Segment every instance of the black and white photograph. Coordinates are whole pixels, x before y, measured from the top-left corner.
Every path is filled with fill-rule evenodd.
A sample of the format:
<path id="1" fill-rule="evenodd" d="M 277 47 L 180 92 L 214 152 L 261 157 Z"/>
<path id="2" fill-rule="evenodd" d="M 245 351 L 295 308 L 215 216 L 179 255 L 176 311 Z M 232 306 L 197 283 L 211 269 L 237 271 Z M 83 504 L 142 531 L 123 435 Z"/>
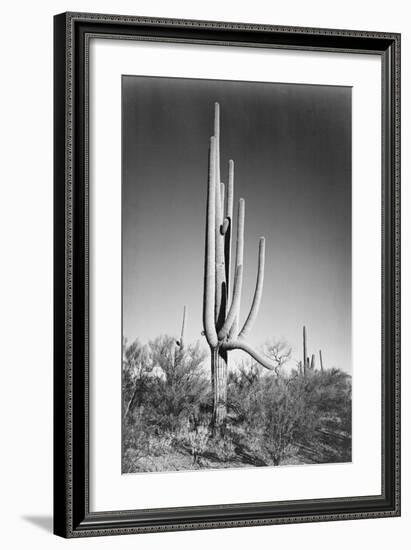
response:
<path id="1" fill-rule="evenodd" d="M 208 469 L 266 467 L 350 462 L 352 458 L 351 397 L 353 377 L 351 358 L 351 222 L 351 87 L 340 86 L 192 79 L 123 75 L 122 80 L 122 462 L 122 474 Z"/>
<path id="2" fill-rule="evenodd" d="M 251 5 L 258 22 L 245 15 L 233 22 L 218 9 L 223 19 L 186 18 L 183 9 L 175 17 L 101 13 L 65 12 L 54 16 L 53 358 L 53 533 L 70 538 L 161 533 L 162 541 L 167 531 L 204 531 L 185 535 L 191 548 L 194 538 L 209 547 L 212 529 L 235 533 L 237 527 L 282 525 L 276 533 L 280 544 L 297 548 L 313 528 L 324 536 L 316 539 L 320 548 L 337 539 L 344 547 L 363 538 L 371 520 L 401 516 L 401 123 L 401 33 L 389 31 L 389 12 L 373 27 L 373 10 L 354 6 L 351 21 L 321 20 L 322 11 L 300 4 L 307 17 L 290 26 L 280 25 L 281 13 L 271 12 L 271 21 Z M 374 546 L 389 546 L 386 528 L 378 521 L 372 527 Z M 341 520 L 351 520 L 350 540 L 339 537 Z M 20 208 L 33 208 L 32 201 L 13 201 Z M 257 530 L 245 545 L 256 544 Z M 40 190 L 29 177 L 31 193 Z M 28 272 L 17 267 L 11 275 Z"/>

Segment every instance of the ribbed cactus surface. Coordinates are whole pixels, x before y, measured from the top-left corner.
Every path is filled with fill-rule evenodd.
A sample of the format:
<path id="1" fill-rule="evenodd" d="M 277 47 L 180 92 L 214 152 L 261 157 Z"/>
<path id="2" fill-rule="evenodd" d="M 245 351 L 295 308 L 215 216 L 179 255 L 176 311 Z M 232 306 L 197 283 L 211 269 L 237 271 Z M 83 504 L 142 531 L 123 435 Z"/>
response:
<path id="1" fill-rule="evenodd" d="M 214 403 L 213 408 L 213 420 L 215 425 L 222 425 L 226 415 L 227 373 L 228 352 L 237 349 L 244 351 L 264 367 L 274 369 L 275 365 L 250 345 L 246 339 L 256 319 L 261 301 L 263 288 L 265 257 L 265 238 L 261 237 L 259 243 L 257 278 L 253 301 L 248 315 L 240 331 L 240 310 L 243 280 L 245 205 L 244 199 L 239 198 L 236 234 L 236 253 L 233 271 L 234 281 L 231 291 L 231 258 L 233 223 L 234 189 L 234 160 L 228 162 L 228 181 L 226 186 L 221 180 L 220 157 L 220 106 L 215 102 L 214 119 L 214 134 L 210 137 L 209 150 L 207 202 L 206 215 L 206 230 L 203 307 L 203 319 L 204 333 L 211 350 L 211 367 Z"/>

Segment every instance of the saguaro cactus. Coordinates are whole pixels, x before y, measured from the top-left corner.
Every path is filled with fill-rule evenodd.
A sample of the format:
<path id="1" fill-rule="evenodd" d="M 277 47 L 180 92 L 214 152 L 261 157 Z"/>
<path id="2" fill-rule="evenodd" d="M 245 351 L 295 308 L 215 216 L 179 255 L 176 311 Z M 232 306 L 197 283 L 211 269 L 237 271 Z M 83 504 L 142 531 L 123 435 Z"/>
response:
<path id="1" fill-rule="evenodd" d="M 320 366 L 321 372 L 324 372 L 324 367 L 322 354 L 322 350 L 319 350 Z"/>
<path id="2" fill-rule="evenodd" d="M 185 345 L 185 330 L 186 326 L 187 308 L 188 307 L 184 306 L 183 311 L 183 315 L 180 339 L 175 339 L 173 346 L 173 361 L 175 366 L 183 360 L 185 351 L 184 347 Z"/>
<path id="3" fill-rule="evenodd" d="M 176 343 L 179 346 L 181 350 L 184 348 L 185 338 L 186 317 L 187 315 L 187 308 L 188 307 L 184 306 L 183 311 L 183 315 L 181 333 L 180 340 L 177 340 Z"/>
<path id="4" fill-rule="evenodd" d="M 226 417 L 227 381 L 228 351 L 237 349 L 245 351 L 261 365 L 271 370 L 275 370 L 275 365 L 248 344 L 245 338 L 251 329 L 257 315 L 262 296 L 265 256 L 265 239 L 261 236 L 259 244 L 257 280 L 254 296 L 250 311 L 244 324 L 239 331 L 239 319 L 243 277 L 245 202 L 241 197 L 238 206 L 236 253 L 233 289 L 230 293 L 232 228 L 233 218 L 234 178 L 234 162 L 229 160 L 227 192 L 220 176 L 220 105 L 215 102 L 214 121 L 214 135 L 210 138 L 206 225 L 203 316 L 204 333 L 211 350 L 211 371 L 213 394 L 213 426 L 222 426 Z"/>
<path id="5" fill-rule="evenodd" d="M 303 326 L 303 372 L 305 377 L 307 370 L 307 362 L 308 358 L 307 353 L 307 345 L 306 332 L 306 328 L 307 327 Z"/>
<path id="6" fill-rule="evenodd" d="M 307 333 L 306 328 L 307 327 L 303 326 L 303 363 L 302 361 L 303 367 L 303 373 L 306 377 L 308 370 L 314 370 L 315 368 L 315 356 L 313 353 L 310 360 L 307 351 Z"/>

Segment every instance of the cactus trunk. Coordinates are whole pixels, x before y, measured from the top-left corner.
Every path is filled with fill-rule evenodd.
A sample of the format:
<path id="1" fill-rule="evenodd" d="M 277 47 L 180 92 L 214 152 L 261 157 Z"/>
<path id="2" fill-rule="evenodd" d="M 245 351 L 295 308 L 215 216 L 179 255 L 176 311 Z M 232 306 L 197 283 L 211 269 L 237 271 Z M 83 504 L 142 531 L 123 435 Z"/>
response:
<path id="1" fill-rule="evenodd" d="M 213 393 L 213 417 L 212 422 L 214 429 L 219 429 L 224 425 L 227 412 L 226 400 L 227 402 L 227 385 L 228 355 L 226 351 L 221 350 L 221 348 L 217 348 L 213 350 L 211 359 L 212 363 Z"/>

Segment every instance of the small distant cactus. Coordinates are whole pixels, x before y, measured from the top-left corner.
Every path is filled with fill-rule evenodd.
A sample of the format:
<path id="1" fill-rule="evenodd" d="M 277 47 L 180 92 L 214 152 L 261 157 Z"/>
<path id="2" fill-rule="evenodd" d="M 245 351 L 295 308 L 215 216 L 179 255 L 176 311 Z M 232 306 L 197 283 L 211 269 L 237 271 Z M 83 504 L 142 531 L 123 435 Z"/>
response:
<path id="1" fill-rule="evenodd" d="M 177 347 L 178 345 L 182 351 L 183 350 L 185 341 L 185 334 L 186 322 L 187 308 L 188 307 L 184 306 L 183 313 L 182 325 L 181 332 L 180 340 L 176 340 Z"/>
<path id="2" fill-rule="evenodd" d="M 187 309 L 184 305 L 181 333 L 180 339 L 174 340 L 173 345 L 173 361 L 174 367 L 183 360 L 185 353 L 184 344 L 185 346 L 185 335 L 186 321 Z"/>
<path id="3" fill-rule="evenodd" d="M 307 339 L 306 328 L 307 327 L 303 326 L 303 360 L 301 364 L 301 365 L 299 364 L 299 369 L 301 373 L 301 366 L 302 365 L 302 370 L 305 377 L 308 373 L 308 371 L 316 370 L 315 369 L 315 356 L 313 353 L 310 360 L 310 358 L 307 352 Z"/>
<path id="4" fill-rule="evenodd" d="M 322 350 L 319 350 L 320 366 L 321 372 L 324 372 L 324 366 L 322 354 Z"/>

